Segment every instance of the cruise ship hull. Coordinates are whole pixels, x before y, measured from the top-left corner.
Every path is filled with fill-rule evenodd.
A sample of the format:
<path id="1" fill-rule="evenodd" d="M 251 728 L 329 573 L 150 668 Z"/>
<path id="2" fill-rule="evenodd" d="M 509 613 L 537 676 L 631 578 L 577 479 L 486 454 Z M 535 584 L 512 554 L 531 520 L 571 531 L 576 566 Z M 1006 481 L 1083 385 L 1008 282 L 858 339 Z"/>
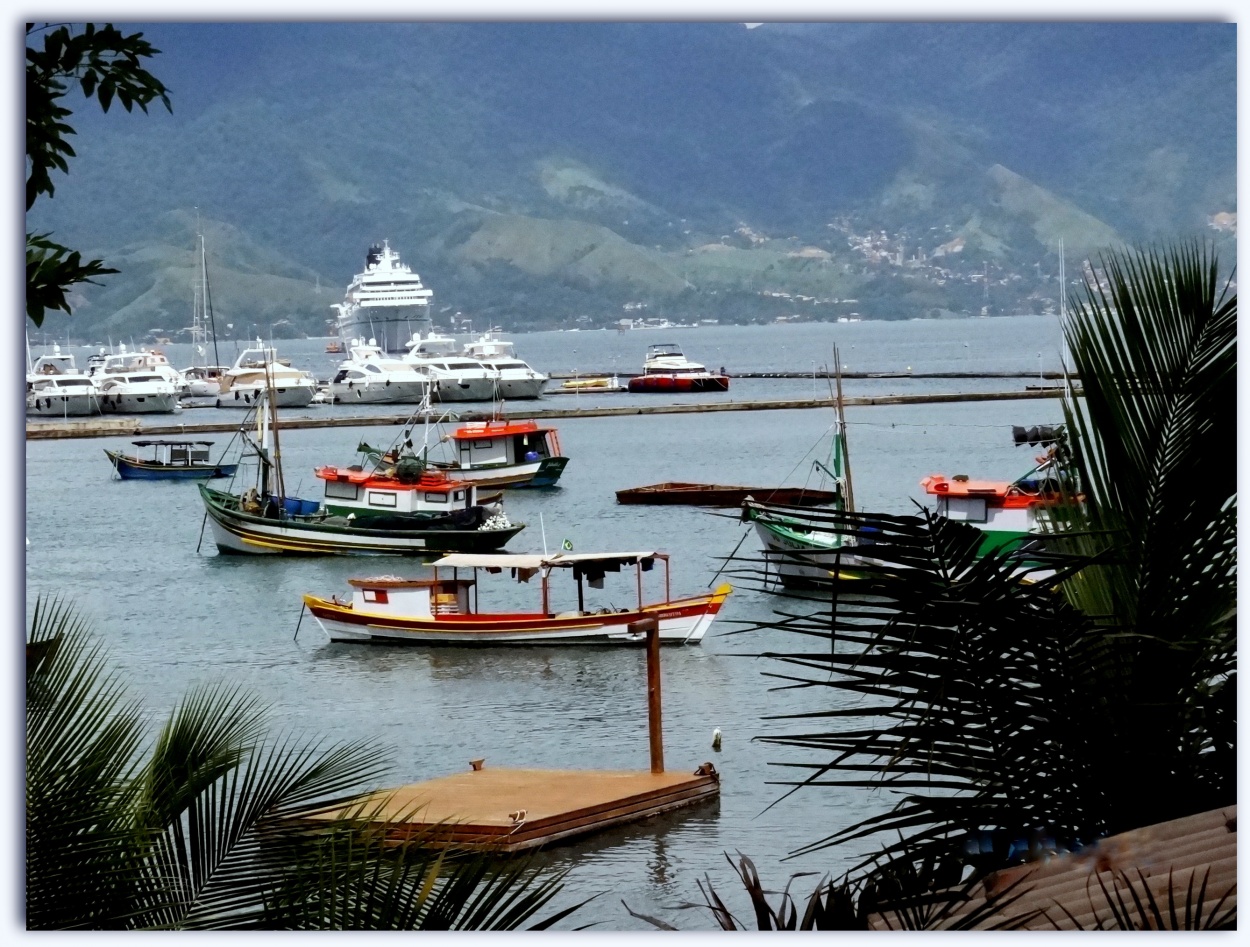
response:
<path id="1" fill-rule="evenodd" d="M 356 339 L 373 340 L 387 354 L 402 355 L 407 352 L 407 344 L 415 334 L 428 334 L 432 328 L 427 306 L 397 307 L 379 307 L 357 306 L 339 318 L 338 335 L 346 347 Z"/>

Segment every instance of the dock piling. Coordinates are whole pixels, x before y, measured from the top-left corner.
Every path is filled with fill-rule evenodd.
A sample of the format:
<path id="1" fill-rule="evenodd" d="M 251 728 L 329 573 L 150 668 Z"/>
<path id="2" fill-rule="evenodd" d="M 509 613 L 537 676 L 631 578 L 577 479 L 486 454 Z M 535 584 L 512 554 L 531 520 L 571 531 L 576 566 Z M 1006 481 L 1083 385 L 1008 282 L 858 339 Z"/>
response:
<path id="1" fill-rule="evenodd" d="M 657 774 L 664 772 L 661 698 L 660 663 L 660 648 L 658 620 L 654 618 L 647 618 L 630 624 L 627 628 L 631 634 L 646 633 L 649 737 L 651 772 Z"/>

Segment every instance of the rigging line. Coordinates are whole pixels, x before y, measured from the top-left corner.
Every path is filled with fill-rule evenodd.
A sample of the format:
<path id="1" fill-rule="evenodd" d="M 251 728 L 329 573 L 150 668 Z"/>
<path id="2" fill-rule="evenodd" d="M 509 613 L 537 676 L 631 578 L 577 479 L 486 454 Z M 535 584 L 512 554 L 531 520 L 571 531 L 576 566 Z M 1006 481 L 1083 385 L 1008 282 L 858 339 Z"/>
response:
<path id="1" fill-rule="evenodd" d="M 825 437 L 831 433 L 834 427 L 832 424 L 800 459 L 791 470 L 782 479 L 779 483 L 783 483 L 787 480 L 805 463 L 808 458 L 823 441 Z"/>
<path id="2" fill-rule="evenodd" d="M 722 564 L 708 584 L 707 588 L 712 588 L 715 583 L 729 563 L 732 560 L 750 532 L 749 525 L 748 529 L 744 530 L 742 536 L 728 558 Z"/>

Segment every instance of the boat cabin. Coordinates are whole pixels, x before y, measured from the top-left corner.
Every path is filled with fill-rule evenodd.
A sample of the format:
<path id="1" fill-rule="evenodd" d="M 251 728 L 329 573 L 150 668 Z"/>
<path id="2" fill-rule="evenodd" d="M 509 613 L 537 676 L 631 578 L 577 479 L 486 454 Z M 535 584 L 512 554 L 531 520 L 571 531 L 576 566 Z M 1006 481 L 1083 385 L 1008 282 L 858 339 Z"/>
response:
<path id="1" fill-rule="evenodd" d="M 409 352 L 408 358 L 420 359 L 443 358 L 457 355 L 457 345 L 454 338 L 432 334 L 423 339 L 415 336 L 407 345 Z"/>
<path id="2" fill-rule="evenodd" d="M 325 483 L 325 508 L 330 515 L 389 515 L 422 513 L 445 514 L 475 506 L 478 502 L 474 485 L 449 479 L 419 468 L 409 471 L 402 462 L 368 471 L 358 465 L 344 468 L 329 466 L 317 467 L 313 473 Z"/>
<path id="3" fill-rule="evenodd" d="M 214 442 L 205 440 L 192 441 L 156 439 L 132 440 L 134 446 L 142 448 L 151 448 L 153 455 L 150 462 L 165 466 L 193 466 L 210 464 L 210 448 Z"/>
<path id="4" fill-rule="evenodd" d="M 493 420 L 465 423 L 450 435 L 460 469 L 474 469 L 505 466 L 541 461 L 545 458 L 561 456 L 558 434 L 554 428 L 541 427 L 533 420 Z"/>
<path id="5" fill-rule="evenodd" d="M 393 576 L 381 576 L 368 578 L 351 578 L 347 581 L 352 588 L 352 606 L 356 609 L 377 614 L 390 614 L 407 618 L 433 618 L 439 616 L 472 614 L 469 592 L 475 583 L 469 579 L 404 579 Z"/>

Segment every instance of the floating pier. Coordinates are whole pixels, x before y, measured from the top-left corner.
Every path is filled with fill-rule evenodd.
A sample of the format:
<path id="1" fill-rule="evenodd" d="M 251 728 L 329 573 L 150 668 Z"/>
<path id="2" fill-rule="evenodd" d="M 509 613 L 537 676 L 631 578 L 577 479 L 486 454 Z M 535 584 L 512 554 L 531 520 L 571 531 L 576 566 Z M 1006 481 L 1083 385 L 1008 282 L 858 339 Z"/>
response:
<path id="1" fill-rule="evenodd" d="M 131 418 L 91 418 L 57 421 L 26 421 L 26 440 L 81 438 L 113 436 L 186 436 L 237 431 L 242 420 L 238 412 L 230 412 L 230 420 L 177 422 Z M 786 410 L 833 407 L 837 400 L 829 398 L 751 401 L 708 401 L 672 404 L 544 408 L 523 408 L 506 411 L 503 416 L 510 419 L 553 419 L 741 411 Z M 1047 388 L 999 392 L 973 392 L 845 397 L 842 402 L 847 406 L 979 402 L 1063 397 L 1064 389 Z M 327 413 L 319 417 L 282 415 L 282 430 L 306 428 L 401 426 L 412 422 L 411 414 L 377 415 L 335 415 L 331 406 L 316 409 Z M 498 417 L 492 409 L 458 412 L 454 421 L 485 421 Z"/>
<path id="2" fill-rule="evenodd" d="M 648 735 L 651 771 L 618 771 L 487 768 L 484 759 L 470 760 L 468 771 L 405 786 L 373 792 L 346 805 L 300 820 L 302 825 L 315 826 L 318 821 L 347 818 L 381 826 L 387 841 L 395 844 L 412 843 L 427 847 L 484 850 L 500 853 L 514 853 L 567 840 L 720 797 L 720 777 L 712 763 L 705 762 L 689 773 L 665 772 L 663 753 L 659 632 L 657 619 L 649 618 L 630 624 L 630 632 L 646 635 Z"/>

